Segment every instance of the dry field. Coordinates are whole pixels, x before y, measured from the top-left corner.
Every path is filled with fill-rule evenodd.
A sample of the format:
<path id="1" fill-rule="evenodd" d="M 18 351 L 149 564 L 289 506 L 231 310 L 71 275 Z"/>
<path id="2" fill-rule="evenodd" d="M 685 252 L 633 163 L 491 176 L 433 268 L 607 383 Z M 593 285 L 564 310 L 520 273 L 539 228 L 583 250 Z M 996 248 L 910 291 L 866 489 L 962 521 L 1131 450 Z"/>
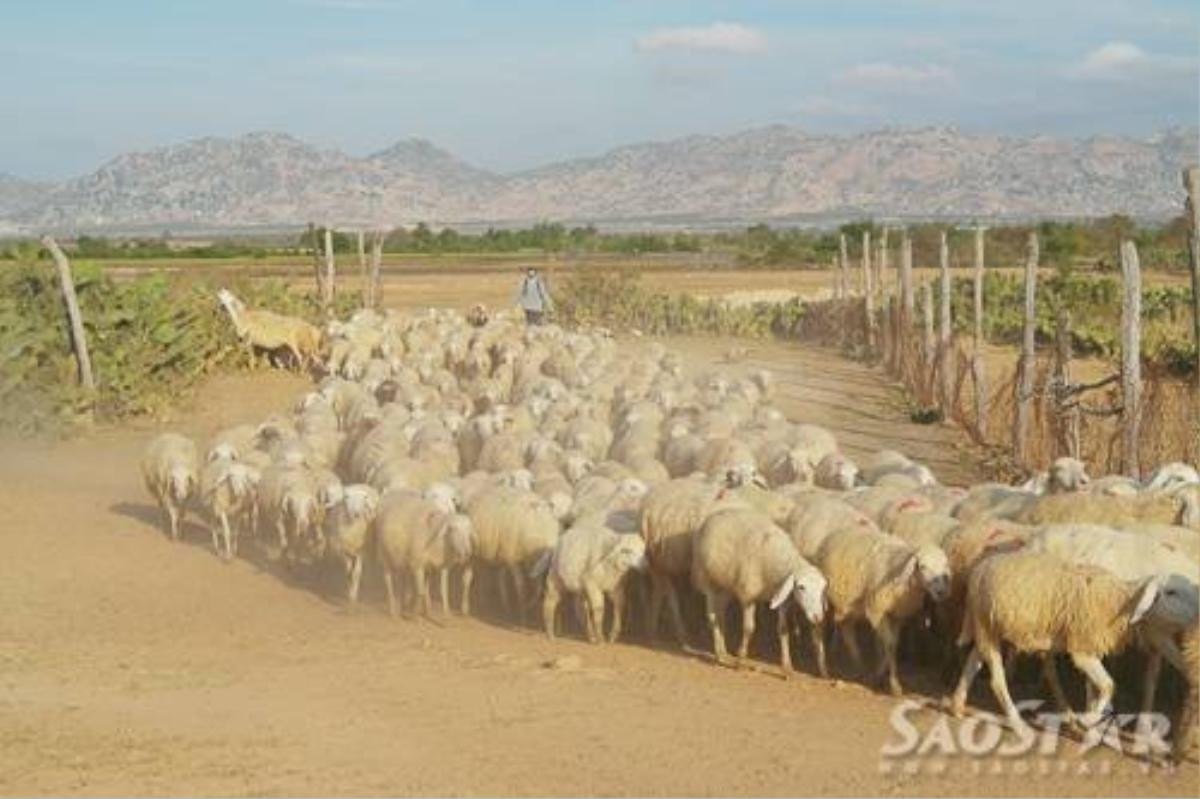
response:
<path id="1" fill-rule="evenodd" d="M 947 760 L 944 773 L 880 769 L 880 746 L 898 737 L 888 724 L 895 702 L 860 683 L 822 681 L 810 675 L 806 648 L 800 677 L 785 683 L 769 667 L 741 672 L 715 667 L 706 657 L 654 649 L 639 640 L 598 648 L 568 639 L 551 644 L 538 633 L 496 621 L 454 618 L 445 624 L 390 620 L 381 610 L 378 577 L 368 570 L 361 609 L 345 609 L 330 587 L 295 583 L 263 561 L 220 562 L 208 550 L 207 535 L 193 522 L 182 545 L 164 540 L 135 468 L 143 445 L 156 430 L 169 426 L 197 437 L 286 408 L 307 383 L 297 376 L 275 373 L 213 379 L 175 421 L 99 430 L 83 439 L 57 445 L 5 444 L 0 453 L 0 608 L 0 794 L 544 794 L 1195 795 L 1199 775 L 1194 764 L 1172 774 L 1104 749 L 1083 755 L 1068 741 L 1057 759 L 1024 762 Z M 827 352 L 775 343 L 751 344 L 742 368 L 767 366 L 778 372 L 782 408 L 791 416 L 831 426 L 851 453 L 892 446 L 926 460 L 947 483 L 978 479 L 969 448 L 949 426 L 913 426 L 877 373 Z M 388 300 L 396 304 L 470 304 L 483 289 L 440 281 L 391 283 Z M 722 341 L 674 340 L 693 369 L 719 360 Z M 935 674 L 910 670 L 908 684 L 916 698 L 937 699 L 945 688 Z M 913 717 L 922 729 L 945 718 L 932 708 Z M 508 275 L 494 280 L 497 297 L 507 290 Z"/>

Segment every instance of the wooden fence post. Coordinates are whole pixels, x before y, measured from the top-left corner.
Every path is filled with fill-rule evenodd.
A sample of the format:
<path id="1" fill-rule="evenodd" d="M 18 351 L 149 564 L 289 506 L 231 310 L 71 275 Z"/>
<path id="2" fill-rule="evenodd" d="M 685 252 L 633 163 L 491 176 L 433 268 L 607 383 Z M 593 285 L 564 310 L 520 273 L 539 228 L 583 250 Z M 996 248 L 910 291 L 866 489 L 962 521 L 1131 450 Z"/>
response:
<path id="1" fill-rule="evenodd" d="M 1055 351 L 1053 409 L 1058 452 L 1078 459 L 1080 451 L 1080 437 L 1078 403 L 1071 402 L 1071 361 L 1073 356 L 1071 338 L 1071 318 L 1069 310 L 1060 304 L 1056 312 L 1055 325 Z"/>
<path id="2" fill-rule="evenodd" d="M 985 368 L 982 351 L 984 338 L 983 326 L 984 318 L 983 292 L 984 288 L 984 227 L 975 227 L 974 252 L 973 312 L 973 349 L 971 365 L 974 394 L 976 434 L 980 441 L 985 441 L 987 422 L 987 394 Z"/>
<path id="3" fill-rule="evenodd" d="M 1141 282 L 1139 258 L 1136 247 L 1132 241 L 1122 241 L 1120 252 L 1123 284 L 1122 319 L 1122 361 L 1121 380 L 1123 401 L 1122 408 L 1122 470 L 1128 476 L 1140 480 L 1139 439 L 1141 408 L 1140 337 L 1141 317 Z"/>
<path id="4" fill-rule="evenodd" d="M 73 276 L 69 261 L 55 240 L 50 235 L 44 235 L 41 240 L 42 245 L 49 251 L 55 263 L 59 279 L 61 292 L 66 309 L 69 323 L 71 340 L 78 367 L 78 379 L 84 389 L 91 391 L 95 389 L 95 382 L 86 337 L 73 280 Z"/>
<path id="5" fill-rule="evenodd" d="M 938 351 L 940 355 L 939 363 L 941 407 L 945 416 L 948 420 L 953 402 L 954 376 L 952 369 L 953 363 L 951 348 L 952 335 L 951 324 L 951 282 L 949 266 L 949 253 L 947 233 L 944 229 L 940 237 L 939 259 L 940 275 L 940 330 Z"/>
<path id="6" fill-rule="evenodd" d="M 921 283 L 921 312 L 923 324 L 922 353 L 922 363 L 919 382 L 926 402 L 933 402 L 933 370 L 935 362 L 934 357 L 935 346 L 933 296 L 932 287 L 928 280 Z"/>
<path id="7" fill-rule="evenodd" d="M 1039 246 L 1036 232 L 1030 232 L 1024 273 L 1025 285 L 1024 321 L 1022 343 L 1015 393 L 1016 411 L 1013 429 L 1013 454 L 1018 463 L 1023 466 L 1028 466 L 1028 433 L 1033 394 L 1036 321 L 1036 293 Z"/>
<path id="8" fill-rule="evenodd" d="M 382 230 L 378 230 L 373 233 L 370 271 L 371 299 L 372 303 L 370 307 L 377 309 L 383 304 L 382 278 L 381 271 L 384 246 L 387 234 Z"/>
<path id="9" fill-rule="evenodd" d="M 324 280 L 321 252 L 321 241 L 314 223 L 308 222 L 308 234 L 311 250 L 310 250 L 313 263 L 314 275 L 316 292 L 318 300 L 322 301 L 325 295 Z"/>
<path id="10" fill-rule="evenodd" d="M 362 307 L 367 308 L 372 307 L 370 300 L 370 281 L 365 249 L 365 234 L 364 230 L 360 228 L 357 232 L 357 251 L 361 285 L 361 303 Z"/>
<path id="11" fill-rule="evenodd" d="M 864 309 L 866 320 L 866 342 L 868 351 L 873 351 L 876 345 L 874 303 L 874 290 L 871 263 L 871 238 L 869 230 L 862 233 L 862 273 Z"/>
<path id="12" fill-rule="evenodd" d="M 326 226 L 324 232 L 324 272 L 322 284 L 321 303 L 323 311 L 330 312 L 335 293 L 335 256 L 333 246 L 332 228 Z"/>
<path id="13" fill-rule="evenodd" d="M 876 283 L 878 292 L 881 298 L 884 298 L 882 304 L 886 307 L 886 295 L 887 289 L 885 284 L 887 276 L 889 260 L 888 243 L 888 228 L 884 227 L 881 231 L 878 244 L 878 252 L 876 260 Z"/>
<path id="14" fill-rule="evenodd" d="M 1187 193 L 1186 210 L 1189 232 L 1188 240 L 1192 293 L 1193 333 L 1194 357 L 1194 382 L 1197 402 L 1200 406 L 1200 167 L 1192 166 L 1183 171 L 1183 180 Z"/>
<path id="15" fill-rule="evenodd" d="M 839 239 L 839 262 L 840 276 L 842 288 L 842 299 L 846 299 L 849 293 L 848 260 L 848 249 L 847 240 L 844 232 Z"/>

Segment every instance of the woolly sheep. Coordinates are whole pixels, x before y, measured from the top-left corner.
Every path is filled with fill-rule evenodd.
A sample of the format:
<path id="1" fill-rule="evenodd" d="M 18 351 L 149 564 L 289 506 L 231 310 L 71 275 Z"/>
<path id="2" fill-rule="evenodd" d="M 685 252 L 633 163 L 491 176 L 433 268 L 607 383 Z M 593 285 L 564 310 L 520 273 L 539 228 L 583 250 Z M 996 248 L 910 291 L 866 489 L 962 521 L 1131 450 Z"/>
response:
<path id="1" fill-rule="evenodd" d="M 208 462 L 200 473 L 198 494 L 200 502 L 209 520 L 214 552 L 226 560 L 231 560 L 236 554 L 240 529 L 253 530 L 256 524 L 257 487 L 261 477 L 259 471 L 243 463 L 227 458 L 217 458 Z"/>
<path id="2" fill-rule="evenodd" d="M 319 497 L 316 477 L 312 471 L 303 467 L 282 466 L 277 464 L 263 471 L 259 486 L 259 509 L 261 522 L 275 531 L 279 548 L 290 565 L 306 551 L 314 548 L 324 540 L 319 533 L 324 507 Z"/>
<path id="3" fill-rule="evenodd" d="M 410 579 L 410 594 L 417 604 L 421 615 L 431 614 L 431 601 L 427 584 L 428 571 L 436 569 L 439 573 L 443 615 L 449 613 L 449 591 L 448 568 L 453 565 L 468 563 L 474 549 L 473 524 L 467 516 L 455 513 L 447 513 L 433 502 L 419 495 L 401 491 L 383 496 L 374 524 L 377 553 L 380 562 L 391 615 L 396 616 L 399 610 L 395 580 L 403 571 Z M 468 594 L 469 582 L 464 580 L 460 610 L 465 616 L 469 609 Z"/>
<path id="4" fill-rule="evenodd" d="M 1071 564 L 1044 553 L 1025 550 L 989 557 L 973 570 L 968 580 L 967 609 L 959 645 L 973 644 L 950 703 L 954 716 L 962 716 L 968 689 L 984 663 L 990 670 L 992 690 L 1013 728 L 1026 738 L 1032 735 L 1009 695 L 1000 649 L 1004 642 L 1021 652 L 1066 652 L 1098 693 L 1084 720 L 1096 721 L 1110 702 L 1114 686 L 1100 659 L 1124 647 L 1136 625 L 1150 618 L 1179 629 L 1196 622 L 1195 593 L 1188 598 L 1173 581 L 1160 575 L 1137 582 L 1126 582 L 1097 567 Z M 1056 687 L 1057 678 L 1048 680 Z M 1053 665 L 1047 657 L 1042 663 Z"/>
<path id="5" fill-rule="evenodd" d="M 150 441 L 144 450 L 141 463 L 141 471 L 146 488 L 158 503 L 163 514 L 165 530 L 173 540 L 178 540 L 184 515 L 197 487 L 199 464 L 197 448 L 191 440 L 177 433 L 163 433 Z"/>
<path id="6" fill-rule="evenodd" d="M 663 600 L 668 600 L 674 634 L 681 645 L 687 640 L 675 582 L 690 575 L 692 560 L 692 534 L 700 527 L 721 490 L 719 486 L 704 480 L 680 477 L 651 488 L 644 500 L 640 511 L 639 530 L 646 543 L 647 558 L 650 568 L 652 591 L 647 613 L 647 627 L 653 637 L 657 635 Z"/>
<path id="7" fill-rule="evenodd" d="M 1182 652 L 1186 667 L 1187 692 L 1182 710 L 1175 725 L 1175 738 L 1173 748 L 1173 755 L 1176 760 L 1181 760 L 1195 748 L 1200 734 L 1200 627 L 1193 625 L 1186 630 L 1182 639 Z"/>
<path id="8" fill-rule="evenodd" d="M 827 579 L 811 564 L 802 558 L 786 534 L 765 514 L 752 508 L 731 507 L 718 510 L 708 516 L 696 534 L 693 542 L 691 576 L 693 585 L 704 595 L 707 619 L 713 641 L 714 655 L 719 664 L 728 659 L 722 627 L 725 608 L 731 596 L 740 603 L 743 618 L 742 635 L 737 654 L 738 662 L 744 663 L 755 627 L 755 604 L 767 600 L 770 609 L 777 611 L 777 630 L 781 653 L 781 665 L 786 675 L 792 671 L 789 629 L 784 605 L 792 596 L 810 622 L 816 624 L 823 619 Z"/>
<path id="9" fill-rule="evenodd" d="M 542 498 L 531 492 L 500 486 L 486 489 L 471 500 L 466 509 L 473 525 L 473 552 L 475 560 L 500 566 L 510 574 L 515 589 L 518 611 L 523 618 L 525 611 L 525 586 L 522 568 L 554 548 L 559 537 L 560 525 L 550 505 Z M 467 597 L 473 576 L 473 568 L 470 563 L 463 569 L 463 613 L 468 613 L 469 605 Z M 504 584 L 501 574 L 502 592 Z M 506 602 L 508 595 L 503 593 Z"/>
<path id="10" fill-rule="evenodd" d="M 1147 491 L 1157 491 L 1168 490 L 1177 486 L 1189 484 L 1193 485 L 1200 484 L 1200 472 L 1195 468 L 1185 463 L 1173 462 L 1158 467 L 1151 475 L 1146 482 L 1145 487 Z"/>
<path id="11" fill-rule="evenodd" d="M 625 579 L 633 570 L 642 571 L 647 567 L 645 541 L 639 535 L 618 533 L 593 520 L 585 520 L 575 524 L 559 538 L 554 550 L 543 555 L 533 569 L 535 579 L 544 575 L 543 620 L 547 637 L 554 638 L 555 619 L 560 598 L 565 593 L 581 595 L 584 607 L 582 614 L 588 640 L 598 644 L 604 637 L 603 623 L 606 597 L 612 604 L 612 624 L 606 640 L 613 643 L 620 636 L 624 614 Z"/>
<path id="12" fill-rule="evenodd" d="M 835 490 L 846 491 L 855 487 L 859 478 L 859 470 L 856 464 L 841 452 L 834 452 L 826 455 L 817 463 L 812 482 L 818 487 Z"/>
<path id="13" fill-rule="evenodd" d="M 872 520 L 864 514 L 835 496 L 819 493 L 813 493 L 806 496 L 799 496 L 794 499 L 794 509 L 783 526 L 788 532 L 791 539 L 803 557 L 813 560 L 827 537 L 840 529 L 857 527 L 874 531 L 879 531 Z"/>
<path id="14" fill-rule="evenodd" d="M 363 484 L 353 484 L 345 487 L 339 500 L 325 510 L 324 529 L 327 556 L 342 567 L 348 579 L 347 600 L 352 603 L 357 602 L 362 571 L 363 557 L 368 541 L 368 534 L 380 503 L 380 495 L 373 487 Z"/>
<path id="15" fill-rule="evenodd" d="M 914 547 L 897 538 L 857 528 L 848 528 L 836 532 L 827 538 L 813 561 L 828 580 L 828 600 L 833 623 L 841 626 L 843 639 L 856 663 L 863 663 L 856 643 L 853 621 L 864 618 L 878 637 L 883 655 L 877 676 L 887 675 L 890 692 L 899 696 L 901 691 L 896 660 L 896 649 L 902 623 L 922 609 L 925 596 L 939 603 L 949 595 L 950 575 L 947 556 L 939 547 L 930 544 Z M 824 628 L 812 629 L 820 674 L 827 677 L 824 649 Z"/>
<path id="16" fill-rule="evenodd" d="M 1013 516 L 1015 521 L 1034 526 L 1061 523 L 1091 523 L 1118 527 L 1148 522 L 1163 524 L 1181 524 L 1194 528 L 1200 521 L 1192 524 L 1192 514 L 1200 504 L 1200 496 L 1181 491 L 1175 493 L 1165 492 L 1149 493 L 1127 496 L 1067 493 L 1042 496 Z"/>

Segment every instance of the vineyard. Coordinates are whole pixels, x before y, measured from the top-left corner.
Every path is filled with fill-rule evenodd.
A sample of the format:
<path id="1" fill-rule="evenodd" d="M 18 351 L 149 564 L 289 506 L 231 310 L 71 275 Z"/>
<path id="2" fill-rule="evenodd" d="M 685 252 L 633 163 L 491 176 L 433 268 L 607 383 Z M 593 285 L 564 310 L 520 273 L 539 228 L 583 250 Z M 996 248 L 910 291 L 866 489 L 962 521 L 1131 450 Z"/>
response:
<path id="1" fill-rule="evenodd" d="M 0 432 L 64 435 L 89 420 L 108 421 L 161 412 L 216 369 L 247 369 L 256 366 L 248 349 L 240 344 L 214 297 L 218 284 L 155 273 L 124 281 L 113 280 L 103 268 L 82 260 L 74 266 L 74 281 L 97 376 L 95 394 L 82 389 L 76 378 L 76 366 L 57 281 L 47 264 L 35 261 L 0 269 Z M 227 284 L 251 305 L 316 319 L 318 307 L 308 295 L 290 291 L 282 281 L 234 281 Z"/>

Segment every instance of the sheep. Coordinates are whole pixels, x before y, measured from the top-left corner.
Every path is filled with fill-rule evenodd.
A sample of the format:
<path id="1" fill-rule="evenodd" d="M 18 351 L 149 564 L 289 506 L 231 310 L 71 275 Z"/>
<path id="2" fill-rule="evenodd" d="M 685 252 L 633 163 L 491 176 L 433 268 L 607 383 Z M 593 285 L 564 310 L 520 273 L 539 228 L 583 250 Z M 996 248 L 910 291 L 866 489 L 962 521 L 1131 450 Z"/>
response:
<path id="1" fill-rule="evenodd" d="M 1084 719 L 1088 723 L 1096 721 L 1110 702 L 1114 685 L 1100 658 L 1122 649 L 1139 623 L 1152 620 L 1179 629 L 1197 622 L 1196 593 L 1181 591 L 1177 581 L 1159 574 L 1137 582 L 1126 582 L 1099 567 L 1071 564 L 1052 555 L 1027 549 L 988 557 L 973 570 L 968 580 L 967 609 L 958 645 L 973 644 L 950 702 L 952 715 L 962 717 L 969 688 L 982 665 L 988 665 L 993 693 L 1003 709 L 1011 727 L 1025 738 L 1033 736 L 1009 695 L 1000 649 L 1004 642 L 1021 652 L 1066 652 L 1098 693 Z M 1042 664 L 1054 666 L 1047 657 Z"/>
<path id="2" fill-rule="evenodd" d="M 645 541 L 639 535 L 618 533 L 594 520 L 584 520 L 573 525 L 558 540 L 555 549 L 544 554 L 531 572 L 535 579 L 544 575 L 543 619 L 546 635 L 553 640 L 557 609 L 562 593 L 581 594 L 584 606 L 583 619 L 589 643 L 599 643 L 604 637 L 603 623 L 606 596 L 613 606 L 612 623 L 607 639 L 611 643 L 619 639 L 624 615 L 625 578 L 632 571 L 644 571 L 647 566 Z"/>
<path id="3" fill-rule="evenodd" d="M 316 364 L 321 342 L 321 333 L 317 328 L 301 319 L 261 310 L 250 310 L 226 288 L 218 291 L 218 300 L 229 315 L 238 338 L 254 347 L 272 353 L 285 350 L 292 356 L 295 365 L 299 368 Z"/>
<path id="4" fill-rule="evenodd" d="M 650 570 L 652 591 L 647 613 L 647 627 L 652 637 L 657 635 L 663 600 L 668 600 L 674 634 L 680 646 L 687 640 L 675 581 L 689 576 L 692 563 L 692 535 L 701 525 L 710 507 L 716 500 L 721 488 L 713 483 L 693 478 L 678 478 L 653 487 L 642 502 L 638 528 L 646 544 L 646 552 Z"/>
<path id="5" fill-rule="evenodd" d="M 952 517 L 930 512 L 918 512 L 899 513 L 885 529 L 888 533 L 901 539 L 913 546 L 928 544 L 940 546 L 944 538 L 960 526 L 960 522 Z"/>
<path id="6" fill-rule="evenodd" d="M 817 464 L 813 476 L 813 484 L 822 488 L 843 491 L 853 490 L 859 479 L 859 470 L 856 464 L 840 452 L 833 452 L 825 455 Z"/>
<path id="7" fill-rule="evenodd" d="M 896 661 L 896 650 L 902 623 L 922 609 L 926 594 L 935 602 L 943 601 L 950 592 L 950 574 L 948 560 L 943 550 L 931 544 L 914 547 L 899 539 L 859 528 L 847 528 L 829 535 L 813 561 L 828 579 L 828 600 L 833 622 L 842 627 L 843 638 L 856 664 L 861 665 L 862 661 L 854 635 L 853 620 L 865 619 L 879 639 L 883 654 L 877 677 L 886 673 L 891 694 L 897 696 L 902 693 Z M 828 676 L 824 651 L 824 628 L 811 629 L 821 676 Z"/>
<path id="8" fill-rule="evenodd" d="M 180 527 L 188 505 L 192 499 L 198 483 L 198 455 L 196 446 L 191 440 L 177 433 L 163 433 L 150 441 L 143 452 L 141 471 L 146 488 L 158 503 L 163 514 L 166 531 L 172 540 L 178 540 L 180 536 Z"/>
<path id="9" fill-rule="evenodd" d="M 1181 760 L 1195 748 L 1200 731 L 1200 673 L 1200 627 L 1193 625 L 1186 630 L 1183 636 L 1182 652 L 1186 667 L 1187 693 L 1182 710 L 1175 725 L 1175 738 L 1173 746 L 1173 757 L 1177 760 Z"/>
<path id="10" fill-rule="evenodd" d="M 1046 495 L 1038 498 L 1012 517 L 1016 521 L 1033 526 L 1060 523 L 1092 523 L 1118 527 L 1148 522 L 1163 524 L 1179 524 L 1190 527 L 1200 527 L 1200 493 L 1178 491 L 1171 492 L 1144 493 L 1131 496 L 1115 495 L 1063 493 Z"/>
<path id="11" fill-rule="evenodd" d="M 326 555 L 343 569 L 349 580 L 346 597 L 351 604 L 357 602 L 363 564 L 363 554 L 366 549 L 368 536 L 380 503 L 380 495 L 373 487 L 363 484 L 353 484 L 345 487 L 339 500 L 327 508 L 323 525 L 326 544 Z"/>
<path id="12" fill-rule="evenodd" d="M 1145 537 L 1090 524 L 1050 525 L 1038 531 L 1027 543 L 1031 551 L 1049 553 L 1065 561 L 1099 567 L 1124 580 L 1137 580 L 1156 575 L 1175 575 L 1194 586 L 1200 582 L 1200 564 L 1183 552 Z M 1148 713 L 1152 708 L 1163 656 L 1182 671 L 1185 667 L 1173 638 L 1174 630 L 1147 624 L 1144 629 L 1145 642 L 1152 654 L 1145 674 L 1143 692 L 1143 710 Z"/>
<path id="13" fill-rule="evenodd" d="M 323 545 L 324 540 L 319 531 L 325 505 L 318 496 L 318 481 L 313 471 L 302 467 L 275 465 L 262 472 L 259 491 L 259 506 L 261 521 L 275 530 L 279 549 L 290 567 L 305 551 Z"/>
<path id="14" fill-rule="evenodd" d="M 226 458 L 216 458 L 206 464 L 199 477 L 199 499 L 209 518 L 214 552 L 227 561 L 232 560 L 237 550 L 239 528 L 243 526 L 252 531 L 256 522 L 257 486 L 261 478 L 260 471 L 243 463 Z"/>
<path id="15" fill-rule="evenodd" d="M 725 607 L 731 595 L 741 604 L 743 624 L 737 659 L 739 665 L 745 662 L 755 626 L 755 604 L 767 600 L 771 610 L 777 611 L 777 630 L 781 652 L 781 667 L 786 676 L 792 672 L 791 653 L 787 617 L 783 605 L 792 596 L 810 623 L 819 624 L 824 616 L 826 580 L 822 573 L 800 555 L 786 534 L 764 513 L 748 507 L 725 507 L 710 514 L 695 535 L 692 550 L 691 580 L 694 586 L 704 595 L 707 620 L 713 640 L 714 657 L 720 664 L 728 660 L 722 628 Z"/>
<path id="16" fill-rule="evenodd" d="M 471 519 L 462 514 L 448 513 L 430 500 L 415 493 L 400 491 L 383 496 L 374 524 L 377 556 L 381 565 L 390 615 L 397 616 L 399 609 L 394 581 L 403 568 L 411 579 L 411 591 L 422 615 L 429 616 L 432 610 L 426 575 L 430 569 L 438 569 L 440 574 L 441 601 L 443 616 L 449 612 L 448 568 L 453 565 L 467 565 L 474 550 L 474 534 Z M 465 616 L 469 611 L 468 590 L 469 582 L 465 582 L 459 611 Z"/>
<path id="17" fill-rule="evenodd" d="M 930 485 L 937 482 L 931 471 L 926 467 L 913 461 L 901 453 L 891 450 L 880 450 L 860 472 L 860 477 L 862 482 L 869 485 L 877 485 L 881 479 L 888 475 L 899 475 L 914 481 L 919 485 Z"/>
<path id="18" fill-rule="evenodd" d="M 810 560 L 814 558 L 828 536 L 843 528 L 855 527 L 877 531 L 875 523 L 867 516 L 835 496 L 818 491 L 794 498 L 794 509 L 783 525 L 802 556 Z"/>
<path id="19" fill-rule="evenodd" d="M 558 540 L 560 525 L 549 503 L 534 493 L 502 486 L 487 488 L 473 498 L 465 509 L 473 525 L 473 548 L 474 560 L 495 564 L 508 571 L 514 585 L 518 611 L 523 619 L 525 612 L 525 586 L 522 568 L 554 548 Z M 468 594 L 473 577 L 473 566 L 469 562 L 463 570 L 463 614 L 469 613 Z M 504 580 L 501 574 L 500 584 L 503 601 L 508 602 L 508 595 L 504 590 Z"/>
<path id="20" fill-rule="evenodd" d="M 1161 466 L 1154 471 L 1146 482 L 1145 489 L 1149 491 L 1157 491 L 1168 490 L 1181 485 L 1190 485 L 1200 484 L 1200 472 L 1195 468 L 1185 463 L 1173 462 Z"/>

